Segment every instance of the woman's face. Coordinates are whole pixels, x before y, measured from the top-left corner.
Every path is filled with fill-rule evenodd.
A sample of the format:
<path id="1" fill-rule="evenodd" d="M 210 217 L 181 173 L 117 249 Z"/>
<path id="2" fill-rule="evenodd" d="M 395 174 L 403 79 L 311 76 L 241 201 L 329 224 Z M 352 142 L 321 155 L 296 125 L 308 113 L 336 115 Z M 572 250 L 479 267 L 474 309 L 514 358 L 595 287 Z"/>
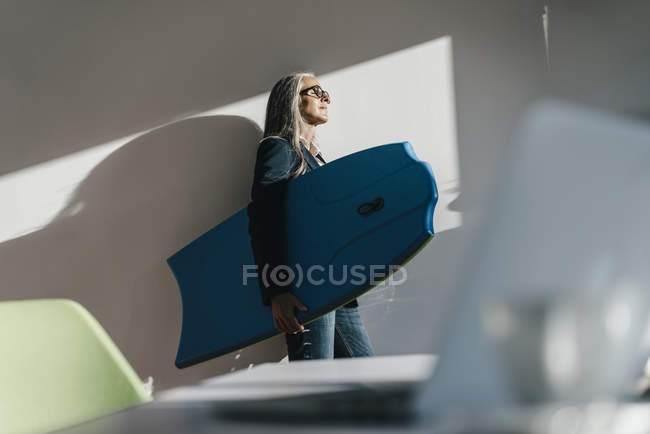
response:
<path id="1" fill-rule="evenodd" d="M 308 124 L 316 126 L 327 122 L 328 118 L 328 105 L 325 96 L 319 99 L 315 94 L 313 89 L 306 94 L 301 95 L 300 112 L 303 118 Z M 318 81 L 313 77 L 305 76 L 302 80 L 300 91 L 302 91 L 316 85 L 320 85 Z"/>

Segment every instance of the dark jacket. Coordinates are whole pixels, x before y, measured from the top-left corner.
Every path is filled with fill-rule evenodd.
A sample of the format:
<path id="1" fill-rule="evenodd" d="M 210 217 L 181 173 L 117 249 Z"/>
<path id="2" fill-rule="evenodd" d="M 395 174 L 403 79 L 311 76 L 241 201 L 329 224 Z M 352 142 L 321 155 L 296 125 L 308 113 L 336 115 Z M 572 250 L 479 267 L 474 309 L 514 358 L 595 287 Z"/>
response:
<path id="1" fill-rule="evenodd" d="M 285 264 L 287 231 L 285 224 L 286 200 L 286 186 L 292 172 L 299 164 L 299 157 L 287 140 L 277 137 L 268 137 L 261 142 L 258 148 L 251 192 L 251 201 L 248 206 L 247 211 L 249 222 L 248 228 L 254 257 L 259 273 L 267 263 L 270 270 L 279 265 Z M 291 285 L 285 286 L 274 285 L 268 278 L 269 287 L 265 287 L 260 277 L 258 280 L 263 304 L 269 305 L 271 296 L 291 289 Z M 316 159 L 306 148 L 301 139 L 302 150 L 308 166 L 307 171 L 317 169 L 319 165 Z M 348 303 L 346 307 L 354 307 L 359 306 L 356 299 Z M 317 156 L 325 163 L 320 152 Z"/>

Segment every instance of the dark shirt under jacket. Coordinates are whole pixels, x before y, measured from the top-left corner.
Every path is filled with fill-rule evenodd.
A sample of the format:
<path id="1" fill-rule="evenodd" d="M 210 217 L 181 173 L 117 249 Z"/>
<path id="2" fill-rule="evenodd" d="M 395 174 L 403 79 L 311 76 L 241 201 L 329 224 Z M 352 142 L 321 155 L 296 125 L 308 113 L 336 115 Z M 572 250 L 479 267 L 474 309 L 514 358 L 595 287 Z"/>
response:
<path id="1" fill-rule="evenodd" d="M 285 215 L 286 209 L 286 184 L 290 179 L 290 175 L 299 164 L 299 157 L 287 140 L 277 137 L 269 137 L 260 142 L 257 153 L 251 197 L 247 210 L 249 221 L 248 229 L 255 262 L 260 272 L 267 262 L 270 270 L 279 265 L 286 264 L 286 247 L 287 231 Z M 263 304 L 270 305 L 270 296 L 291 290 L 291 286 L 274 286 L 268 278 L 269 287 L 264 287 L 262 280 L 258 279 Z M 301 140 L 302 151 L 307 163 L 307 172 L 320 167 L 316 159 L 307 149 L 303 140 Z M 347 307 L 358 307 L 356 298 L 345 305 Z M 324 164 L 325 162 L 321 154 L 317 155 Z"/>

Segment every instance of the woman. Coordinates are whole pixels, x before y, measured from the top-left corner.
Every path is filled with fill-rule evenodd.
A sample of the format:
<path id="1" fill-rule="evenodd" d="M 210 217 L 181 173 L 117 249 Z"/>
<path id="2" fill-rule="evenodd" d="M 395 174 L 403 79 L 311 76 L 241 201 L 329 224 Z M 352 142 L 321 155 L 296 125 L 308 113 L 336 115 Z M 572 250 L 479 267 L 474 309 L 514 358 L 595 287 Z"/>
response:
<path id="1" fill-rule="evenodd" d="M 312 73 L 294 73 L 281 78 L 272 89 L 267 105 L 264 136 L 259 145 L 249 208 L 249 232 L 258 272 L 268 263 L 268 271 L 282 264 L 287 230 L 283 223 L 285 206 L 283 193 L 288 181 L 322 165 L 325 161 L 316 144 L 315 128 L 328 121 L 328 105 L 331 101 L 328 93 L 322 89 Z M 259 277 L 262 302 L 271 307 L 276 328 L 284 333 L 290 360 L 372 356 L 374 352 L 358 311 L 358 304 L 355 299 L 342 307 L 312 322 L 305 327 L 300 324 L 295 316 L 295 308 L 306 311 L 307 307 L 290 291 L 290 287 L 276 284 L 267 278 L 267 287 Z"/>

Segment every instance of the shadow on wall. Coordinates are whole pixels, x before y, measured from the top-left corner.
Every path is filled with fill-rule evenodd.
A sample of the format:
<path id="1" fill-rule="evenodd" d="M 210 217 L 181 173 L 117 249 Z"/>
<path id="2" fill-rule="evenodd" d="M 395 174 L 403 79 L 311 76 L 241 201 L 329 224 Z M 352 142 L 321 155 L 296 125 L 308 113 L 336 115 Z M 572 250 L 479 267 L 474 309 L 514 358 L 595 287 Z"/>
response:
<path id="1" fill-rule="evenodd" d="M 63 211 L 43 230 L 0 244 L 0 270 L 4 283 L 2 299 L 25 299 L 47 297 L 65 297 L 79 301 L 101 322 L 142 378 L 153 375 L 157 391 L 262 362 L 281 360 L 286 353 L 283 341 L 276 337 L 257 346 L 254 351 L 247 350 L 180 371 L 174 365 L 181 326 L 181 298 L 176 282 L 166 263 L 166 258 L 195 238 L 248 204 L 258 142 L 262 133 L 254 122 L 239 116 L 211 116 L 184 120 L 140 136 L 117 150 L 100 163 L 79 186 Z"/>

